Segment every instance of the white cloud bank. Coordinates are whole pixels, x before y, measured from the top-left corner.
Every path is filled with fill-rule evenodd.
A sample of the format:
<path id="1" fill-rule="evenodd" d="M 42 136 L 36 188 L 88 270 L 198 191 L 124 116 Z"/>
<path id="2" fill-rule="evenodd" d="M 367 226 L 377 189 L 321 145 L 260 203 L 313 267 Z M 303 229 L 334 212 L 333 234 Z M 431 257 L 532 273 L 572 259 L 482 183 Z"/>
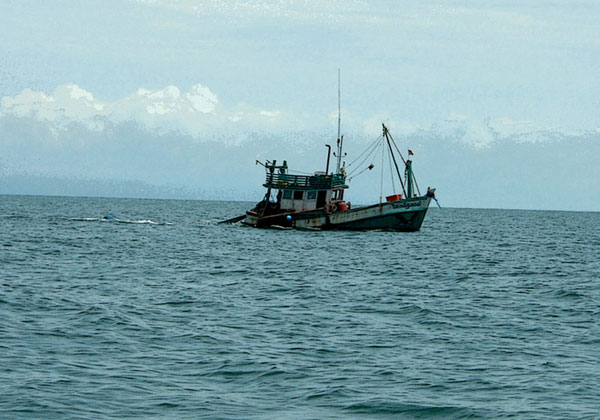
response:
<path id="1" fill-rule="evenodd" d="M 261 132 L 273 134 L 295 132 L 324 132 L 334 134 L 337 121 L 337 111 L 324 116 L 306 114 L 298 115 L 280 110 L 264 109 L 245 103 L 229 106 L 220 103 L 217 95 L 207 86 L 196 84 L 186 91 L 172 85 L 159 89 L 140 88 L 135 92 L 112 102 L 99 100 L 90 92 L 76 84 L 70 83 L 58 87 L 51 93 L 26 89 L 13 96 L 5 96 L 0 99 L 0 117 L 31 118 L 46 125 L 55 135 L 67 131 L 73 123 L 92 131 L 99 132 L 119 124 L 132 122 L 148 131 L 158 134 L 173 132 L 189 136 L 197 140 L 206 140 L 218 133 L 218 137 L 236 143 L 245 139 L 250 132 Z M 558 135 L 586 135 L 584 131 L 578 133 L 564 132 L 556 128 L 540 127 L 532 121 L 519 121 L 506 117 L 478 119 L 455 113 L 440 121 L 431 122 L 425 125 L 399 119 L 392 115 L 379 113 L 365 118 L 342 109 L 344 131 L 350 135 L 369 138 L 377 137 L 381 131 L 381 122 L 385 122 L 398 137 L 434 137 L 462 143 L 478 148 L 486 148 L 503 139 L 511 139 L 523 142 L 538 142 L 551 139 Z"/>
<path id="2" fill-rule="evenodd" d="M 168 132 L 173 131 L 197 137 L 213 132 L 217 128 L 235 125 L 243 129 L 254 129 L 260 126 L 267 128 L 277 122 L 281 124 L 286 116 L 280 111 L 262 109 L 242 104 L 228 109 L 221 105 L 216 94 L 203 84 L 195 84 L 188 92 L 182 92 L 178 87 L 171 85 L 156 90 L 141 88 L 134 93 L 112 102 L 98 100 L 92 93 L 73 83 L 58 86 L 52 93 L 25 89 L 15 96 L 6 96 L 0 99 L 0 116 L 27 117 L 46 123 L 54 133 L 66 130 L 74 122 L 94 131 L 103 131 L 108 123 L 116 124 L 132 121 L 155 132 Z"/>

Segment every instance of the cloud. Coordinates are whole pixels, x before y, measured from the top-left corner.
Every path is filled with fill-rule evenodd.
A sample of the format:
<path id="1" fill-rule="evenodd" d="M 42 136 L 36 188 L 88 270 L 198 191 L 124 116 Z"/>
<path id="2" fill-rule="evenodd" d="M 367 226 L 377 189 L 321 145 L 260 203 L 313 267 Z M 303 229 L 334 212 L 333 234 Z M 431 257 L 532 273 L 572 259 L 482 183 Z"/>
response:
<path id="1" fill-rule="evenodd" d="M 44 92 L 25 89 L 20 93 L 12 97 L 5 96 L 1 100 L 0 115 L 11 115 L 23 117 L 28 116 L 36 117 L 37 119 L 58 125 L 65 120 L 75 120 L 84 121 L 104 113 L 104 105 L 97 102 L 91 93 L 86 91 L 78 86 L 73 84 L 68 84 L 57 87 L 53 93 L 49 95 Z"/>
<path id="2" fill-rule="evenodd" d="M 68 84 L 57 87 L 51 95 L 41 91 L 36 91 L 26 88 L 14 97 L 6 96 L 0 100 L 0 115 L 10 115 L 22 117 L 33 117 L 46 122 L 55 129 L 63 129 L 69 122 L 77 121 L 91 129 L 99 128 L 95 117 L 107 115 L 109 111 L 105 105 L 97 101 L 91 93 L 74 84 Z"/>
<path id="3" fill-rule="evenodd" d="M 248 134 L 253 132 L 276 134 L 296 132 L 317 132 L 335 136 L 337 123 L 337 109 L 326 115 L 315 115 L 308 112 L 301 114 L 275 109 L 267 109 L 243 102 L 228 106 L 220 102 L 217 94 L 204 84 L 195 84 L 187 92 L 172 84 L 160 89 L 139 88 L 133 93 L 113 101 L 102 101 L 96 98 L 93 93 L 73 83 L 58 86 L 52 93 L 32 90 L 28 88 L 13 96 L 6 96 L 0 99 L 0 117 L 30 118 L 42 123 L 55 135 L 70 130 L 73 124 L 81 126 L 88 130 L 99 132 L 119 124 L 132 123 L 157 134 L 178 133 L 196 141 L 218 138 L 225 142 L 238 143 L 248 138 Z M 541 126 L 532 121 L 514 119 L 504 116 L 499 117 L 477 118 L 453 112 L 443 119 L 425 124 L 404 120 L 390 113 L 380 113 L 364 116 L 344 108 L 342 112 L 342 133 L 349 137 L 372 139 L 380 135 L 383 121 L 397 138 L 422 137 L 432 137 L 465 144 L 477 148 L 486 148 L 497 142 L 510 139 L 522 142 L 541 142 L 550 140 L 557 135 L 587 135 L 586 130 L 576 133 L 563 131 L 557 128 Z"/>
<path id="4" fill-rule="evenodd" d="M 178 87 L 171 85 L 156 90 L 141 88 L 134 93 L 112 103 L 106 106 L 111 110 L 107 117 L 113 122 L 118 123 L 126 121 L 133 121 L 154 131 L 164 132 L 169 131 L 177 131 L 196 136 L 202 135 L 215 126 L 224 117 L 218 113 L 223 111 L 219 106 L 218 97 L 208 87 L 198 84 L 193 86 L 188 92 L 182 92 Z"/>
<path id="5" fill-rule="evenodd" d="M 453 139 L 459 142 L 478 148 L 489 148 L 493 143 L 509 140 L 525 143 L 535 143 L 553 141 L 556 137 L 577 136 L 586 136 L 590 132 L 583 130 L 577 133 L 567 132 L 558 128 L 540 126 L 530 120 L 513 120 L 507 117 L 478 119 L 463 115 L 451 113 L 447 118 L 431 125 L 428 135 L 436 135 L 441 138 Z"/>
<path id="6" fill-rule="evenodd" d="M 245 130 L 272 130 L 283 127 L 286 123 L 286 114 L 278 110 L 264 109 L 243 103 L 228 107 L 221 105 L 217 96 L 210 88 L 201 84 L 193 85 L 189 91 L 183 92 L 176 86 L 170 85 L 160 89 L 139 88 L 136 92 L 115 101 L 101 101 L 95 98 L 93 94 L 80 86 L 71 83 L 59 86 L 51 93 L 33 90 L 28 88 L 13 96 L 5 96 L 0 101 L 0 116 L 27 117 L 46 123 L 54 134 L 67 129 L 71 123 L 77 123 L 91 130 L 102 131 L 107 123 L 114 124 L 132 121 L 150 130 L 164 133 L 174 131 L 200 138 L 213 133 L 218 129 L 229 129 L 239 132 Z"/>
<path id="7" fill-rule="evenodd" d="M 513 120 L 507 117 L 491 118 L 490 117 L 482 119 L 456 113 L 450 113 L 447 117 L 439 121 L 434 121 L 427 125 L 420 125 L 409 121 L 396 119 L 388 114 L 377 114 L 364 121 L 364 132 L 373 135 L 379 134 L 381 130 L 381 122 L 385 123 L 395 137 L 407 139 L 415 137 L 422 137 L 442 139 L 447 142 L 460 143 L 478 149 L 490 148 L 494 143 L 509 140 L 532 143 L 551 141 L 555 138 L 568 135 L 583 136 L 589 133 L 585 131 L 575 133 L 563 131 L 559 129 L 540 126 L 530 120 Z"/>
<path id="8" fill-rule="evenodd" d="M 197 111 L 205 114 L 214 112 L 218 101 L 217 96 L 208 88 L 202 85 L 196 85 L 192 87 L 191 91 L 182 95 L 179 89 L 175 86 L 170 85 L 163 89 L 153 91 L 148 89 L 140 88 L 135 94 L 128 98 L 134 106 L 145 105 L 146 112 L 149 114 L 158 114 L 163 115 L 176 113 L 182 111 L 192 112 Z"/>

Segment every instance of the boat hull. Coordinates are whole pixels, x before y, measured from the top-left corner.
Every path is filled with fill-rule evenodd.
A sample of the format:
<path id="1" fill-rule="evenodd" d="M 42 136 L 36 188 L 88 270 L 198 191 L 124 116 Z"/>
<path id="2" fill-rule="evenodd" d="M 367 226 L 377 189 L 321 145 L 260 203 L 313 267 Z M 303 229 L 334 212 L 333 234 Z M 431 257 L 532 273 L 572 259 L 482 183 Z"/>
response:
<path id="1" fill-rule="evenodd" d="M 431 197 L 425 196 L 402 200 L 382 203 L 364 207 L 360 207 L 344 211 L 327 212 L 324 208 L 302 212 L 283 212 L 278 214 L 261 217 L 256 212 L 248 211 L 242 223 L 255 227 L 286 227 L 300 229 L 355 230 L 374 230 L 419 231 L 431 201 Z"/>

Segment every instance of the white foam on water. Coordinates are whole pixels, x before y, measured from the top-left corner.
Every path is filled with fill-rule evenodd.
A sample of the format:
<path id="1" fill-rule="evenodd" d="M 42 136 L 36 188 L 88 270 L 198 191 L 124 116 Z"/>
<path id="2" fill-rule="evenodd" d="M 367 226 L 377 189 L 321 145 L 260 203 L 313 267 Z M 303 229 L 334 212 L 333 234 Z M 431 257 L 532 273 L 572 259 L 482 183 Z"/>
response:
<path id="1" fill-rule="evenodd" d="M 145 220 L 127 220 L 115 219 L 116 221 L 120 223 L 139 224 L 145 224 L 158 225 L 159 223 L 149 219 Z"/>

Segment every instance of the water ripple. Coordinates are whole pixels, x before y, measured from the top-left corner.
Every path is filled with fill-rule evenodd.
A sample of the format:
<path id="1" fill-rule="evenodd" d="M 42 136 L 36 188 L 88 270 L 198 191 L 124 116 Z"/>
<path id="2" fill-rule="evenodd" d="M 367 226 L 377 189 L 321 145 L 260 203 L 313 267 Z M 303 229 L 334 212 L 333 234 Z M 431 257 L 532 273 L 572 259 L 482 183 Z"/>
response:
<path id="1" fill-rule="evenodd" d="M 595 418 L 600 411 L 599 374 L 600 264 L 596 253 L 600 239 L 600 215 L 593 213 L 431 209 L 421 232 L 407 235 L 390 232 L 342 232 L 259 230 L 215 223 L 243 212 L 246 204 L 158 200 L 131 200 L 22 197 L 2 197 L 0 204 L 0 418 L 337 418 L 544 419 Z M 111 214 L 126 224 L 102 218 Z"/>

